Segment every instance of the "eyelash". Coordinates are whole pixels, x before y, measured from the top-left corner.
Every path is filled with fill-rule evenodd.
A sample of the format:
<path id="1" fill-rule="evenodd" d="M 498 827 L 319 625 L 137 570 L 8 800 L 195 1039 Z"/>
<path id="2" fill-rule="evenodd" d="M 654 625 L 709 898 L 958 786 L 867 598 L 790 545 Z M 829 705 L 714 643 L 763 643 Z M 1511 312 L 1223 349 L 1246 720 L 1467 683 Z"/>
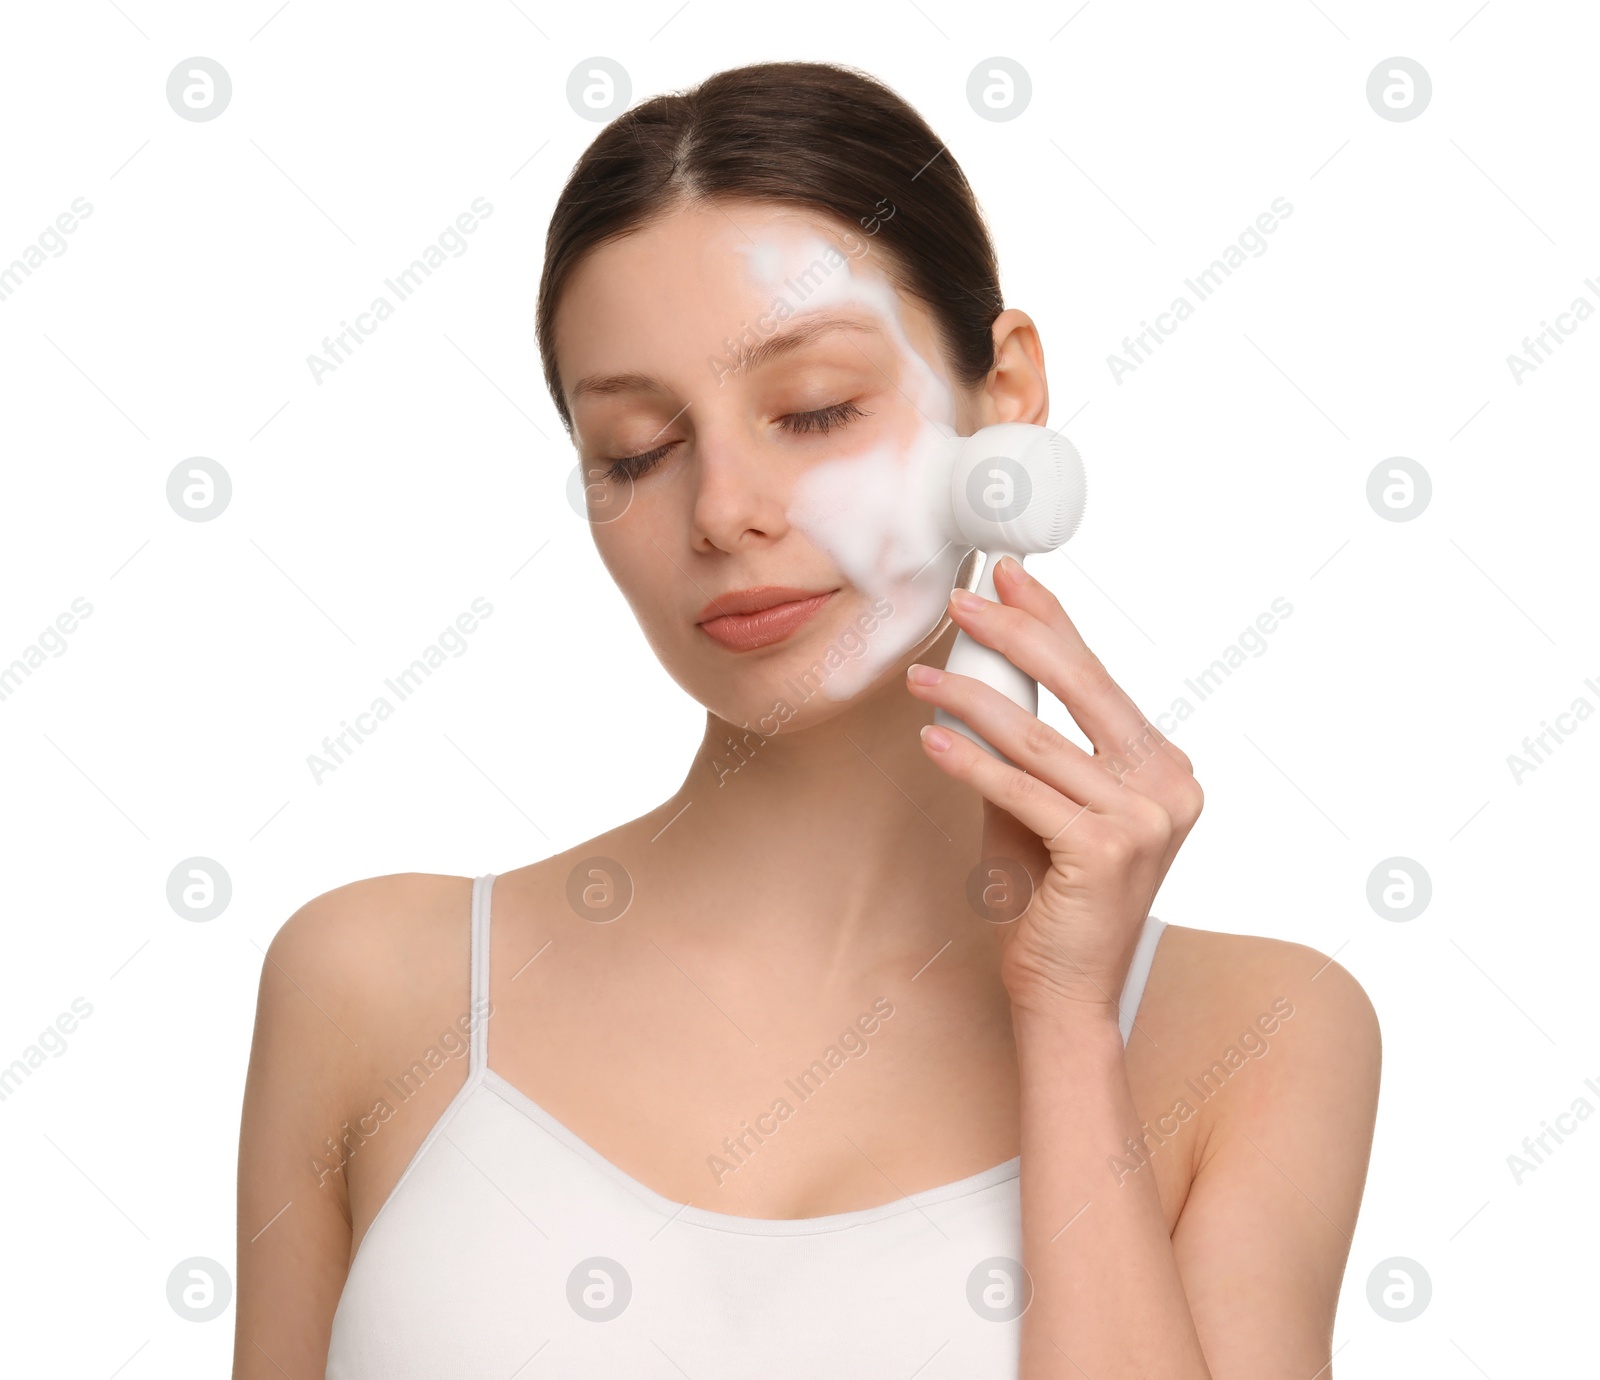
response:
<path id="1" fill-rule="evenodd" d="M 852 420 L 868 415 L 853 402 L 847 401 L 809 412 L 788 414 L 778 421 L 793 433 L 827 432 Z M 606 476 L 615 483 L 625 478 L 637 479 L 664 459 L 673 442 L 641 455 L 620 458 L 611 462 Z"/>

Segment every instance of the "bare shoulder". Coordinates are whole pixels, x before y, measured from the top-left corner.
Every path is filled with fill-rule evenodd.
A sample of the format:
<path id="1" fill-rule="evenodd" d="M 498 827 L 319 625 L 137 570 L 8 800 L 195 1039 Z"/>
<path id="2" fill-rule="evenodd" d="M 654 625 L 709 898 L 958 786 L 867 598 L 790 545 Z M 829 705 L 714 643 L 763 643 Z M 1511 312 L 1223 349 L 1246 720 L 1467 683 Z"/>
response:
<path id="1" fill-rule="evenodd" d="M 1318 1042 L 1338 1042 L 1353 1056 L 1376 1058 L 1381 1048 L 1376 1010 L 1358 980 L 1335 959 L 1307 945 L 1273 938 L 1198 929 L 1169 923 L 1157 949 L 1139 1019 L 1142 1025 L 1155 1022 L 1175 1034 L 1215 1034 L 1273 1012 L 1281 1025 L 1299 1021 L 1301 1029 L 1316 1027 Z"/>
<path id="2" fill-rule="evenodd" d="M 433 1019 L 458 986 L 464 1003 L 470 942 L 469 879 L 425 874 L 397 874 L 358 881 L 320 894 L 295 911 L 272 938 L 263 964 L 241 1114 L 238 1174 L 238 1312 L 235 1347 L 236 1375 L 265 1374 L 263 1354 L 295 1374 L 321 1374 L 328 1328 L 350 1258 L 352 1214 L 350 1186 L 334 1147 L 351 1115 L 372 1105 L 361 1098 L 411 1022 Z"/>
<path id="3" fill-rule="evenodd" d="M 441 919 L 470 891 L 471 879 L 438 874 L 398 873 L 359 880 L 326 891 L 306 902 L 285 921 L 268 947 L 269 958 L 299 960 L 315 966 L 339 969 L 342 976 L 354 977 L 374 965 L 382 965 L 437 936 Z"/>
<path id="4" fill-rule="evenodd" d="M 1376 1117 L 1381 1065 L 1381 1034 L 1374 1006 L 1356 978 L 1332 957 L 1302 943 L 1171 926 L 1161 940 L 1137 1020 L 1154 1042 L 1138 1054 L 1160 1121 L 1155 1130 L 1187 1140 L 1189 1183 L 1171 1239 L 1212 1374 L 1312 1374 L 1327 1370 L 1329 1335 L 1365 1184 Z M 1250 1318 L 1242 1323 L 1237 1301 L 1251 1298 Z"/>
<path id="5" fill-rule="evenodd" d="M 285 921 L 269 945 L 262 980 L 263 996 L 276 989 L 279 1006 L 320 1043 L 378 1054 L 402 1035 L 408 1013 L 426 1013 L 430 1018 L 468 977 L 471 879 L 437 874 L 401 873 L 362 879 L 327 891 L 306 902 Z M 360 1076 L 366 1058 L 342 1060 Z"/>
<path id="6" fill-rule="evenodd" d="M 1381 1067 L 1381 1034 L 1376 1010 L 1358 980 L 1333 958 L 1307 945 L 1278 939 L 1169 925 L 1158 947 L 1129 1048 L 1155 1086 L 1187 1098 L 1198 1115 L 1197 1162 L 1205 1158 L 1218 1132 L 1238 1132 L 1296 1113 L 1343 1117 L 1347 1127 L 1372 1129 Z"/>
<path id="7" fill-rule="evenodd" d="M 402 934 L 406 929 L 434 913 L 441 898 L 471 886 L 468 878 L 436 874 L 409 872 L 366 878 L 338 886 L 307 901 L 287 919 L 274 938 L 273 945 L 366 943 Z"/>

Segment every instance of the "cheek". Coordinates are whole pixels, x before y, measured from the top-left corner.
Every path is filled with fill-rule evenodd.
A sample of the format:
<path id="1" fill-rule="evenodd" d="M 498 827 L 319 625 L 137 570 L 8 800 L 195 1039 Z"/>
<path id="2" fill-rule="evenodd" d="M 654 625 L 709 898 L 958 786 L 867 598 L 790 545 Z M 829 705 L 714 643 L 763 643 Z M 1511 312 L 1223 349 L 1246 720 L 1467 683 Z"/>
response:
<path id="1" fill-rule="evenodd" d="M 853 639 L 847 661 L 822 684 L 823 696 L 837 701 L 859 693 L 932 632 L 945 613 L 948 597 L 965 550 L 949 543 L 931 514 L 924 466 L 934 445 L 949 433 L 935 423 L 944 419 L 908 408 L 903 419 L 855 454 L 841 456 L 809 468 L 797 482 L 787 510 L 790 522 L 829 556 L 871 607 L 877 626 Z"/>
<path id="2" fill-rule="evenodd" d="M 672 585 L 665 575 L 673 573 L 662 553 L 660 523 L 636 497 L 622 516 L 610 521 L 595 521 L 591 527 L 593 540 L 602 564 L 634 613 L 637 623 L 648 632 L 651 625 L 660 623 L 664 617 L 663 606 Z"/>

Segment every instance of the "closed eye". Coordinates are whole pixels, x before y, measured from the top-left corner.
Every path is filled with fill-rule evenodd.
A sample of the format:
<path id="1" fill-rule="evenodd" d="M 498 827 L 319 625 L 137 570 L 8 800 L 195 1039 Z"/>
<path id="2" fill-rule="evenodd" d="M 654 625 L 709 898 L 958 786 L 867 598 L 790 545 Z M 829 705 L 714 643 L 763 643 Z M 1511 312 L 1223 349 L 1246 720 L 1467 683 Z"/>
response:
<path id="1" fill-rule="evenodd" d="M 859 408 L 852 400 L 811 411 L 786 415 L 778 419 L 778 424 L 793 433 L 827 432 L 860 417 L 872 415 Z M 643 454 L 615 459 L 609 462 L 607 477 L 615 483 L 625 479 L 637 479 L 660 462 L 677 442 L 670 442 Z"/>
<path id="2" fill-rule="evenodd" d="M 842 425 L 858 417 L 868 415 L 853 402 L 848 401 L 814 411 L 787 415 L 778 422 L 793 432 L 828 431 L 835 426 Z"/>

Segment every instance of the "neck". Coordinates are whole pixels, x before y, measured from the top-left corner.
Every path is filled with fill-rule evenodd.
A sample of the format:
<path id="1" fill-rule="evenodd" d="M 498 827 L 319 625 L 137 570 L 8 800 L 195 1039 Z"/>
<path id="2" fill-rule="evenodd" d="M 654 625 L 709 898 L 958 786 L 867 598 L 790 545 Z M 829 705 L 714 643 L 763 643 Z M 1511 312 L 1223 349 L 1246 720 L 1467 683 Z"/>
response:
<path id="1" fill-rule="evenodd" d="M 705 738 L 677 794 L 647 817 L 659 859 L 673 874 L 714 879 L 699 904 L 673 928 L 718 941 L 745 936 L 810 976 L 930 957 L 952 938 L 982 939 L 980 919 L 966 909 L 967 875 L 979 861 L 983 828 L 983 798 L 929 761 L 917 731 L 934 717 L 932 708 L 908 694 L 899 676 L 888 676 L 882 687 L 821 722 L 764 736 L 708 714 Z M 937 643 L 903 659 L 899 672 L 914 659 L 943 666 L 956 631 L 952 625 Z"/>

